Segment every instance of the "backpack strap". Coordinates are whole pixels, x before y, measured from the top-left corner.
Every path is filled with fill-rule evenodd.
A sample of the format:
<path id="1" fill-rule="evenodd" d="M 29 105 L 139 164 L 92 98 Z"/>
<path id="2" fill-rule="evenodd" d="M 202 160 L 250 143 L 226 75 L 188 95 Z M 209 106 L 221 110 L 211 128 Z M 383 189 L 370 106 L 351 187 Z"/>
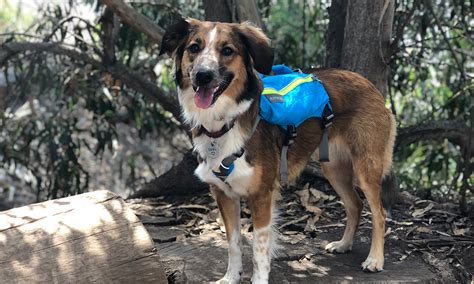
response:
<path id="1" fill-rule="evenodd" d="M 293 125 L 288 125 L 286 131 L 286 137 L 282 147 L 280 158 L 280 182 L 282 186 L 282 187 L 286 187 L 288 184 L 289 175 L 288 172 L 288 158 L 287 160 L 288 147 L 292 144 L 293 144 L 295 139 L 297 135 L 296 127 Z"/>
<path id="2" fill-rule="evenodd" d="M 329 162 L 329 156 L 328 135 L 328 128 L 332 125 L 333 121 L 334 115 L 333 111 L 329 103 L 327 103 L 323 111 L 322 116 L 322 136 L 321 141 L 319 147 L 319 158 L 320 162 Z"/>

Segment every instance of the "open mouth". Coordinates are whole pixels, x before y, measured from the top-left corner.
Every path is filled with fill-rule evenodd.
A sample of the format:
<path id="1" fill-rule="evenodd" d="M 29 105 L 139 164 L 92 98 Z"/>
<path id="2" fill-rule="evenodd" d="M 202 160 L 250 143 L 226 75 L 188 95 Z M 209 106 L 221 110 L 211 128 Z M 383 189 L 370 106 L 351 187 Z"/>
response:
<path id="1" fill-rule="evenodd" d="M 233 78 L 232 74 L 225 76 L 223 80 L 216 86 L 193 86 L 195 91 L 194 98 L 195 105 L 199 108 L 206 109 L 213 105 L 219 96 L 226 90 Z"/>

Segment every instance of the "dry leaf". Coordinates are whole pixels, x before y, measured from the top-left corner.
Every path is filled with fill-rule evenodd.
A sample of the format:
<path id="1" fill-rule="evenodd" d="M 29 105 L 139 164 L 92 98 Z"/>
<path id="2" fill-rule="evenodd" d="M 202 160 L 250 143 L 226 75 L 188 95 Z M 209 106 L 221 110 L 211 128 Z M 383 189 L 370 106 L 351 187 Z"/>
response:
<path id="1" fill-rule="evenodd" d="M 316 215 L 320 215 L 322 211 L 323 210 L 319 208 L 319 207 L 311 205 L 307 205 L 306 207 L 305 205 L 306 210 L 312 213 L 315 213 Z"/>
<path id="2" fill-rule="evenodd" d="M 186 239 L 186 235 L 185 234 L 181 234 L 181 235 L 176 236 L 176 241 L 181 241 Z"/>
<path id="3" fill-rule="evenodd" d="M 302 190 L 295 192 L 299 195 L 302 206 L 309 212 L 313 213 L 317 215 L 321 213 L 322 209 L 321 209 L 318 207 L 310 204 L 309 200 L 310 198 L 310 193 L 309 184 L 307 184 Z"/>
<path id="4" fill-rule="evenodd" d="M 296 244 L 300 242 L 301 241 L 306 238 L 306 236 L 302 234 L 297 234 L 295 235 L 294 235 L 290 238 L 289 243 L 292 244 Z"/>
<path id="5" fill-rule="evenodd" d="M 432 231 L 432 229 L 428 227 L 417 227 L 416 230 L 417 232 L 422 233 L 431 233 Z"/>
<path id="6" fill-rule="evenodd" d="M 468 231 L 469 233 L 469 228 L 453 228 L 453 234 L 456 236 L 465 236 Z"/>
<path id="7" fill-rule="evenodd" d="M 311 188 L 309 189 L 311 193 L 316 199 L 316 201 L 322 200 L 326 201 L 325 200 L 331 201 L 335 199 L 337 197 L 333 195 L 328 195 L 314 188 Z"/>
<path id="8" fill-rule="evenodd" d="M 305 227 L 304 231 L 309 231 L 309 232 L 317 230 L 315 224 L 320 218 L 323 212 L 323 210 L 322 210 L 313 217 L 308 219 L 307 223 Z"/>
<path id="9" fill-rule="evenodd" d="M 425 208 L 420 209 L 416 209 L 412 214 L 413 217 L 421 217 L 423 216 L 434 207 L 434 205 L 433 203 L 429 203 Z"/>

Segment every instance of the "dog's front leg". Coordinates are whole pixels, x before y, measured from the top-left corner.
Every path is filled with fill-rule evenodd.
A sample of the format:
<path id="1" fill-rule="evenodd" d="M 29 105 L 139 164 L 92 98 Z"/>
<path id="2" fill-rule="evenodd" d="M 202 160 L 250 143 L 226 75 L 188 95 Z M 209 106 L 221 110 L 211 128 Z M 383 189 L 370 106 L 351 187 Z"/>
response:
<path id="1" fill-rule="evenodd" d="M 211 189 L 214 194 L 225 225 L 227 239 L 228 241 L 228 267 L 225 276 L 216 283 L 239 283 L 242 272 L 242 260 L 241 237 L 240 209 L 240 198 L 231 198 L 219 189 L 211 186 Z"/>
<path id="2" fill-rule="evenodd" d="M 251 210 L 254 230 L 253 233 L 253 270 L 252 283 L 268 283 L 271 261 L 272 251 L 274 248 L 274 238 L 275 238 L 272 226 L 272 211 L 273 203 L 271 190 L 262 190 L 249 197 L 248 202 Z"/>

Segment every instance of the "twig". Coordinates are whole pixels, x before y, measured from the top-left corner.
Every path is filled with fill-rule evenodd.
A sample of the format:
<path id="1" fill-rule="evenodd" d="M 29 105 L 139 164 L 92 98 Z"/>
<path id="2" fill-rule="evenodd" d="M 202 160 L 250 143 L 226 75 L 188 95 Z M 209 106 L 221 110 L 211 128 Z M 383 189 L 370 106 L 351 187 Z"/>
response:
<path id="1" fill-rule="evenodd" d="M 132 27 L 138 31 L 143 33 L 147 35 L 151 40 L 160 45 L 164 34 L 164 30 L 149 19 L 121 0 L 100 0 L 104 4 L 118 16 L 120 17 L 122 21 Z"/>
<path id="2" fill-rule="evenodd" d="M 421 2 L 421 0 L 416 0 L 406 16 L 402 24 L 399 24 L 395 33 L 395 37 L 393 41 L 391 43 L 389 49 L 389 53 L 386 57 L 393 59 L 393 57 L 399 50 L 398 46 L 399 42 L 403 39 L 404 32 L 406 27 L 409 23 L 416 9 L 417 9 Z"/>
<path id="3" fill-rule="evenodd" d="M 413 244 L 418 245 L 442 246 L 450 245 L 454 245 L 461 244 L 470 245 L 474 244 L 474 240 L 458 240 L 438 239 L 430 239 L 410 240 L 402 239 L 404 242 Z"/>
<path id="4" fill-rule="evenodd" d="M 279 226 L 278 229 L 280 229 L 280 230 L 286 227 L 291 225 L 296 224 L 305 220 L 309 218 L 309 215 L 305 215 L 297 219 L 289 221 Z"/>

